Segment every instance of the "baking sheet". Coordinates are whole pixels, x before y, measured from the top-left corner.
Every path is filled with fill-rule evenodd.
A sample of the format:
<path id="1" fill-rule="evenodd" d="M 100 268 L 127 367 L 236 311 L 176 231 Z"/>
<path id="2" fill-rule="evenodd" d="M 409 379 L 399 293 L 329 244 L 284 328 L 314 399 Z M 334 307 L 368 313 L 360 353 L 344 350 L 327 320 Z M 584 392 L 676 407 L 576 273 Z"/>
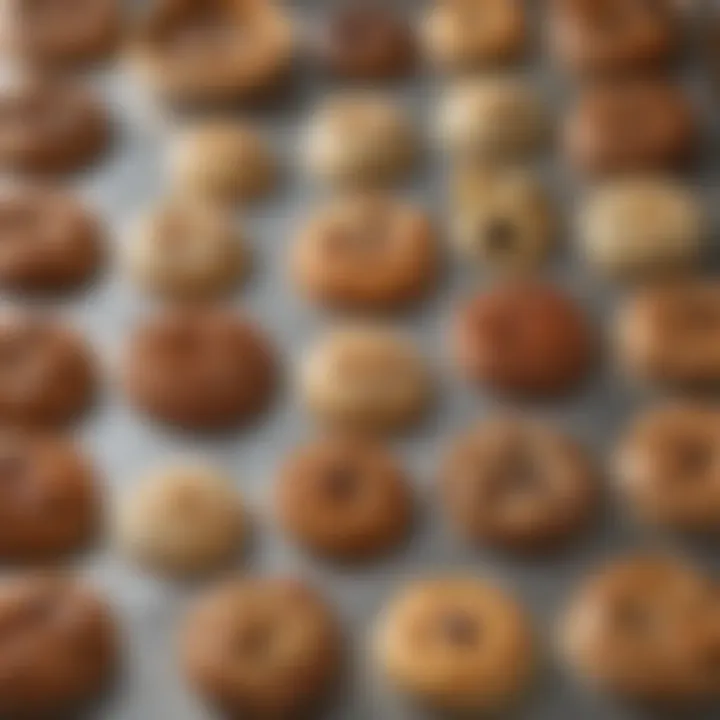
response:
<path id="1" fill-rule="evenodd" d="M 285 541 L 271 517 L 271 494 L 277 467 L 290 448 L 314 436 L 315 428 L 292 392 L 290 378 L 293 360 L 310 342 L 339 319 L 301 302 L 287 280 L 286 252 L 301 221 L 324 194 L 304 179 L 297 165 L 301 128 L 315 102 L 337 87 L 301 61 L 284 97 L 267 109 L 247 113 L 263 121 L 287 170 L 281 191 L 242 217 L 257 259 L 252 279 L 230 302 L 254 315 L 273 337 L 285 364 L 288 380 L 267 420 L 251 430 L 218 438 L 199 438 L 151 425 L 126 406 L 113 381 L 120 350 L 134 324 L 155 305 L 127 282 L 116 261 L 94 289 L 58 304 L 89 337 L 105 363 L 108 379 L 104 399 L 77 431 L 104 474 L 109 502 L 138 482 L 145 471 L 179 454 L 206 456 L 234 477 L 255 517 L 253 545 L 238 566 L 240 572 L 301 574 L 322 588 L 337 609 L 346 627 L 350 656 L 346 680 L 327 716 L 338 720 L 409 719 L 425 717 L 419 709 L 403 703 L 379 683 L 366 657 L 366 633 L 380 607 L 404 582 L 415 577 L 460 571 L 498 579 L 523 600 L 534 616 L 541 649 L 548 654 L 539 682 L 517 716 L 534 720 L 623 720 L 633 713 L 587 692 L 556 666 L 552 654 L 552 626 L 568 592 L 586 572 L 604 558 L 638 547 L 667 547 L 690 553 L 709 568 L 720 569 L 717 549 L 691 547 L 633 525 L 610 498 L 595 529 L 562 554 L 547 560 L 522 562 L 463 545 L 445 526 L 432 489 L 440 452 L 449 438 L 473 421 L 506 404 L 467 387 L 448 367 L 443 339 L 447 318 L 456 302 L 491 282 L 448 252 L 441 286 L 430 301 L 396 322 L 413 335 L 440 377 L 439 405 L 426 424 L 410 436 L 393 443 L 411 473 L 421 505 L 417 525 L 409 543 L 385 561 L 349 571 L 309 559 Z M 107 720 L 199 720 L 210 715 L 184 685 L 176 668 L 175 637 L 184 606 L 203 585 L 180 586 L 143 575 L 125 565 L 109 548 L 103 548 L 77 562 L 82 572 L 107 591 L 122 621 L 126 656 L 122 682 L 95 716 Z M 98 168 L 74 181 L 79 193 L 95 205 L 109 226 L 112 246 L 120 248 L 129 223 L 163 196 L 169 185 L 164 159 L 175 121 L 159 112 L 121 66 L 95 72 L 89 79 L 109 101 L 117 123 L 116 149 Z M 529 415 L 549 418 L 572 431 L 602 459 L 634 410 L 654 400 L 615 376 L 608 358 L 603 357 L 586 389 L 565 402 L 523 407 Z M 410 108 L 428 142 L 424 166 L 400 192 L 421 202 L 445 225 L 443 194 L 447 170 L 431 141 L 432 115 L 442 83 L 425 69 L 410 80 L 391 85 L 387 90 Z M 574 294 L 593 313 L 601 333 L 622 291 L 592 277 L 566 242 L 542 274 Z M 531 3 L 537 44 L 518 71 L 538 84 L 551 110 L 560 116 L 571 91 L 539 50 L 541 3 Z M 562 164 L 550 153 L 537 164 L 569 220 L 577 188 Z M 709 130 L 716 113 L 700 75 L 697 49 L 683 64 L 680 75 L 701 106 Z M 712 210 L 718 165 L 713 151 L 699 161 L 693 179 Z M 306 29 L 331 0 L 296 0 L 290 7 Z M 395 0 L 417 18 L 421 3 Z"/>

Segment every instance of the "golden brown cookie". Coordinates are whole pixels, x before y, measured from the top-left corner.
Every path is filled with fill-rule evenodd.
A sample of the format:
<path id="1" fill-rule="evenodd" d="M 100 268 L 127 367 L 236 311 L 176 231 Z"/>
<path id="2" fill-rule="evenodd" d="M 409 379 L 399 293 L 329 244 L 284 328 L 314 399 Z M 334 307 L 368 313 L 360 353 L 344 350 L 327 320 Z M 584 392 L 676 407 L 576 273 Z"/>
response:
<path id="1" fill-rule="evenodd" d="M 428 408 L 434 391 L 433 382 L 428 368 L 416 349 L 408 339 L 386 327 L 359 325 L 342 327 L 330 333 L 312 348 L 303 360 L 299 375 L 300 390 L 310 410 L 324 422 L 333 426 L 368 431 L 399 431 L 416 423 Z"/>
<path id="2" fill-rule="evenodd" d="M 507 593 L 480 579 L 458 576 L 414 582 L 393 599 L 381 616 L 374 633 L 374 647 L 376 659 L 381 669 L 398 688 L 427 704 L 448 711 L 473 714 L 507 709 L 527 688 L 533 676 L 535 654 L 529 624 L 524 612 Z"/>
<path id="3" fill-rule="evenodd" d="M 587 375 L 593 360 L 594 338 L 587 319 L 573 300 L 551 286 L 531 281 L 511 281 L 479 294 L 459 307 L 452 324 L 451 340 L 455 361 L 461 371 L 472 380 L 499 392 L 513 395 L 542 396 L 563 394 L 575 389 Z"/>
<path id="4" fill-rule="evenodd" d="M 570 163 L 581 172 L 591 175 L 600 175 L 676 169 L 688 162 L 697 147 L 698 129 L 694 109 L 680 87 L 664 79 L 625 78 L 591 84 L 581 92 L 575 106 L 569 113 L 565 122 L 564 135 L 565 152 Z"/>
<path id="5" fill-rule="evenodd" d="M 715 633 L 717 614 L 717 589 L 694 569 L 676 560 L 658 556 L 634 556 L 611 563 L 600 569 L 582 584 L 571 600 L 561 625 L 561 642 L 566 659 L 580 675 L 603 690 L 662 707 L 683 707 L 716 698 L 720 695 L 720 680 L 717 669 L 717 654 L 720 649 L 720 633 Z"/>
<path id="6" fill-rule="evenodd" d="M 281 526 L 302 545 L 323 556 L 341 560 L 366 560 L 386 553 L 393 548 L 407 535 L 412 518 L 413 503 L 406 475 L 396 461 L 381 445 L 357 438 L 335 436 L 305 446 L 295 451 L 283 465 L 276 493 L 277 512 Z"/>
<path id="7" fill-rule="evenodd" d="M 615 477 L 621 492 L 635 514 L 645 521 L 681 531 L 720 534 L 720 412 L 711 405 L 695 401 L 677 401 L 644 412 L 632 422 L 621 440 L 614 459 Z"/>
<path id="8" fill-rule="evenodd" d="M 554 549 L 572 539 L 588 526 L 598 502 L 595 470 L 586 452 L 574 439 L 541 422 L 505 417 L 479 422 L 453 442 L 442 466 L 440 479 L 442 497 L 446 511 L 453 525 L 469 540 L 524 554 Z"/>
<path id="9" fill-rule="evenodd" d="M 83 338 L 72 329 L 51 318 L 6 310 L 0 314 L 0 423 L 14 425 L 56 426 L 68 423 L 87 409 L 93 398 L 96 385 L 96 374 L 93 355 Z"/>
<path id="10" fill-rule="evenodd" d="M 189 103 L 226 102 L 238 99 L 255 99 L 273 89 L 289 69 L 294 50 L 293 28 L 280 3 L 263 0 L 207 0 L 202 2 L 182 0 L 152 0 L 146 13 L 136 29 L 130 49 L 132 58 L 139 72 L 153 89 L 167 99 L 184 104 Z"/>
<path id="11" fill-rule="evenodd" d="M 58 173 L 77 170 L 91 163 L 107 148 L 110 138 L 110 121 L 104 108 L 90 91 L 68 81 L 28 78 L 0 91 L 0 170 L 8 172 Z"/>
<path id="12" fill-rule="evenodd" d="M 230 480 L 209 466 L 186 460 L 159 469 L 142 479 L 139 485 L 131 491 L 118 507 L 115 520 L 116 539 L 122 551 L 141 566 L 165 575 L 181 577 L 203 574 L 229 565 L 241 548 L 246 534 L 247 519 L 243 505 Z"/>
<path id="13" fill-rule="evenodd" d="M 249 320 L 222 308 L 187 307 L 168 310 L 146 321 L 135 330 L 125 357 L 124 386 L 131 402 L 138 409 L 159 421 L 188 429 L 205 430 L 227 429 L 252 420 L 268 406 L 276 384 L 276 365 L 273 351 L 263 332 Z"/>
<path id="14" fill-rule="evenodd" d="M 0 431 L 0 558 L 10 562 L 55 560 L 86 547 L 94 537 L 99 525 L 100 515 L 100 500 L 95 471 L 87 457 L 69 440 L 49 434 L 6 429 Z"/>
<path id="15" fill-rule="evenodd" d="M 323 208 L 312 217 L 300 234 L 293 251 L 292 266 L 295 281 L 311 299 L 328 306 L 362 309 L 386 309 L 404 306 L 425 296 L 437 277 L 439 262 L 436 236 L 430 221 L 423 211 L 410 204 L 381 195 L 362 193 L 343 198 Z"/>
<path id="16" fill-rule="evenodd" d="M 73 289 L 83 285 L 96 273 L 103 259 L 102 232 L 99 222 L 92 213 L 77 200 L 58 189 L 40 186 L 18 186 L 0 194 L 0 286 L 10 290 L 22 292 L 40 292 Z"/>
<path id="17" fill-rule="evenodd" d="M 114 620 L 106 603 L 94 590 L 69 577 L 27 572 L 13 578 L 5 578 L 0 585 L 0 713 L 6 718 L 55 718 L 73 716 L 98 696 L 111 680 L 117 665 L 118 643 Z"/>
<path id="18" fill-rule="evenodd" d="M 190 683 L 210 704 L 233 717 L 300 717 L 323 699 L 336 679 L 342 657 L 340 630 L 332 612 L 315 591 L 295 579 L 231 579 L 206 591 L 187 618 L 182 637 L 182 663 Z"/>

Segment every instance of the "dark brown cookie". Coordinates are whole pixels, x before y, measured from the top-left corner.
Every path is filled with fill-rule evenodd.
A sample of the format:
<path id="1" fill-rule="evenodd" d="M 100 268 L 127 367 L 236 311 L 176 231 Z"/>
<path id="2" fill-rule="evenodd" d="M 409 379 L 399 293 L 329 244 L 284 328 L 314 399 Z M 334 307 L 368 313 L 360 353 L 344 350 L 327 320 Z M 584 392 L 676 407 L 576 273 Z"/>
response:
<path id="1" fill-rule="evenodd" d="M 28 315 L 7 310 L 0 314 L 0 424 L 49 426 L 66 424 L 87 409 L 94 395 L 96 377 L 92 354 L 85 342 L 74 330 L 50 318 Z"/>
<path id="2" fill-rule="evenodd" d="M 102 260 L 102 232 L 96 218 L 75 199 L 61 191 L 44 187 L 30 187 L 24 186 L 0 196 L 0 286 L 23 292 L 64 290 L 77 287 L 88 281 L 97 270 Z"/>
<path id="3" fill-rule="evenodd" d="M 594 480 L 595 471 L 586 452 L 571 438 L 542 423 L 509 418 L 502 418 L 479 423 L 454 442 L 445 460 L 441 474 L 441 488 L 444 505 L 452 522 L 462 534 L 475 541 L 524 554 L 551 549 L 569 540 L 588 525 L 597 503 L 598 495 Z"/>
<path id="4" fill-rule="evenodd" d="M 673 403 L 647 411 L 634 421 L 622 440 L 615 457 L 615 477 L 622 493 L 638 516 L 646 521 L 681 531 L 720 534 L 720 412 L 710 405 L 691 401 Z"/>
<path id="5" fill-rule="evenodd" d="M 0 586 L 0 715 L 9 718 L 58 718 L 77 711 L 101 692 L 111 679 L 117 662 L 117 637 L 113 619 L 105 602 L 91 589 L 70 578 L 34 573 L 4 580 Z"/>
<path id="6" fill-rule="evenodd" d="M 366 440 L 335 437 L 312 444 L 296 451 L 285 464 L 282 470 L 276 496 L 277 510 L 281 525 L 300 543 L 316 553 L 336 559 L 353 560 L 365 559 L 385 553 L 407 535 L 412 516 L 412 500 L 405 473 L 389 453 L 379 445 Z"/>
<path id="7" fill-rule="evenodd" d="M 562 645 L 569 663 L 590 682 L 610 692 L 663 707 L 670 705 L 681 707 L 720 698 L 720 676 L 717 659 L 720 648 L 720 635 L 718 631 L 717 589 L 694 569 L 668 557 L 636 556 L 617 561 L 600 570 L 586 581 L 572 599 L 561 628 Z"/>
<path id="8" fill-rule="evenodd" d="M 87 546 L 98 528 L 100 505 L 95 473 L 88 459 L 68 440 L 50 435 L 5 429 L 0 431 L 0 558 L 12 562 L 28 560 L 47 560 L 57 558 Z"/>
<path id="9" fill-rule="evenodd" d="M 192 685 L 213 705 L 232 716 L 259 718 L 298 718 L 326 694 L 337 675 L 341 658 L 340 631 L 332 612 L 315 592 L 298 581 L 281 579 L 243 579 L 227 581 L 205 593 L 189 616 L 183 634 L 182 655 L 185 671 Z"/>
<path id="10" fill-rule="evenodd" d="M 47 66 L 91 62 L 108 56 L 117 45 L 121 30 L 120 0 L 10 0 L 11 42 L 14 51 L 25 60 Z"/>
<path id="11" fill-rule="evenodd" d="M 320 61 L 333 75 L 351 79 L 378 79 L 393 78 L 407 73 L 414 63 L 416 56 L 415 41 L 409 24 L 391 9 L 375 2 L 361 2 L 350 0 L 332 11 L 328 20 L 322 28 L 317 41 L 317 52 Z"/>
<path id="12" fill-rule="evenodd" d="M 26 80 L 0 92 L 0 170 L 36 173 L 59 173 L 78 169 L 90 163 L 107 147 L 110 135 L 110 122 L 105 110 L 88 90 L 59 79 L 52 81 L 34 78 Z"/>
<path id="13" fill-rule="evenodd" d="M 561 63 L 575 73 L 613 73 L 657 68 L 672 56 L 678 45 L 680 22 L 676 0 L 562 0 L 552 0 L 550 11 L 550 46 Z"/>
<path id="14" fill-rule="evenodd" d="M 571 111 L 565 124 L 564 143 L 566 155 L 573 166 L 590 175 L 599 175 L 676 169 L 690 160 L 696 147 L 698 130 L 694 109 L 680 87 L 668 81 L 641 78 L 637 79 L 621 79 L 593 84 L 581 92 L 575 108 Z"/>
<path id="15" fill-rule="evenodd" d="M 456 362 L 463 373 L 473 380 L 499 392 L 533 396 L 562 394 L 576 387 L 586 376 L 592 361 L 594 341 L 587 318 L 572 300 L 553 287 L 530 281 L 514 281 L 477 295 L 458 309 L 453 323 L 452 342 Z"/>
<path id="16" fill-rule="evenodd" d="M 134 334 L 126 357 L 125 372 L 125 387 L 132 402 L 141 410 L 161 421 L 190 429 L 207 430 L 229 428 L 254 418 L 268 405 L 275 386 L 276 370 L 273 352 L 263 333 L 250 321 L 227 310 L 197 307 L 169 310 L 144 323 Z"/>

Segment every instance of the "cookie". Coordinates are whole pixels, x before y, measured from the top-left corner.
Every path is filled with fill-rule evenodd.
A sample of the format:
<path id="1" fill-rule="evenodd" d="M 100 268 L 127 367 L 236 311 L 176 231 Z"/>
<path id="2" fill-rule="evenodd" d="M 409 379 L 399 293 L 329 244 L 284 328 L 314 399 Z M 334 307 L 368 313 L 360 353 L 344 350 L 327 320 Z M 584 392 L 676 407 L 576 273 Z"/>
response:
<path id="1" fill-rule="evenodd" d="M 545 189 L 533 174 L 516 168 L 475 168 L 458 171 L 453 186 L 452 211 L 453 233 L 457 248 L 464 257 L 481 266 L 503 271 L 524 271 L 536 267 L 547 257 L 556 241 L 558 224 L 555 210 Z"/>
<path id="2" fill-rule="evenodd" d="M 594 339 L 587 319 L 573 300 L 551 286 L 531 281 L 513 281 L 498 286 L 488 291 L 479 293 L 459 307 L 452 322 L 451 341 L 455 361 L 460 371 L 470 379 L 500 393 L 530 396 L 561 395 L 573 390 L 586 378 L 593 359 Z"/>
<path id="3" fill-rule="evenodd" d="M 107 57 L 116 47 L 121 34 L 122 24 L 120 4 L 117 0 L 10 0 L 9 15 L 11 30 L 11 47 L 16 55 L 26 61 L 52 68 L 63 65 L 92 62 Z"/>
<path id="4" fill-rule="evenodd" d="M 614 473 L 619 489 L 634 513 L 643 521 L 676 530 L 707 534 L 720 534 L 720 477 L 718 451 L 720 444 L 720 413 L 710 405 L 694 401 L 677 401 L 644 412 L 633 421 L 622 437 L 614 457 Z"/>
<path id="5" fill-rule="evenodd" d="M 334 95 L 318 107 L 311 117 L 307 131 L 304 149 L 305 163 L 311 175 L 329 184 L 344 186 L 387 184 L 408 174 L 418 154 L 416 134 L 410 120 L 400 106 L 385 96 L 368 90 Z"/>
<path id="6" fill-rule="evenodd" d="M 104 108 L 90 91 L 69 82 L 57 79 L 52 82 L 36 78 L 29 78 L 0 91 L 0 170 L 5 172 L 56 173 L 74 171 L 90 164 L 108 147 L 110 136 L 110 121 Z"/>
<path id="7" fill-rule="evenodd" d="M 466 72 L 515 60 L 524 53 L 527 42 L 527 25 L 522 0 L 439 0 L 432 4 L 423 24 L 423 36 L 426 52 L 431 62 L 445 71 Z"/>
<path id="8" fill-rule="evenodd" d="M 652 70 L 657 70 L 673 56 L 679 43 L 679 28 L 681 24 L 676 0 L 659 0 L 648 3 L 623 0 L 555 0 L 550 4 L 549 23 L 549 45 L 560 64 L 573 73 L 588 74 L 611 74 Z"/>
<path id="9" fill-rule="evenodd" d="M 359 325 L 342 327 L 329 334 L 313 346 L 304 358 L 300 370 L 300 391 L 312 413 L 326 423 L 344 428 L 375 431 L 402 430 L 416 423 L 428 408 L 432 395 L 433 385 L 428 367 L 408 338 L 385 327 Z"/>
<path id="10" fill-rule="evenodd" d="M 95 216 L 77 200 L 58 189 L 40 186 L 18 186 L 0 193 L 0 286 L 9 290 L 23 292 L 43 292 L 75 289 L 89 281 L 96 273 L 103 259 L 103 233 Z"/>
<path id="11" fill-rule="evenodd" d="M 214 103 L 257 99 L 275 88 L 289 69 L 294 52 L 294 32 L 289 18 L 278 3 L 249 0 L 230 0 L 226 2 L 186 2 L 182 0 L 152 0 L 146 14 L 138 24 L 130 45 L 130 56 L 139 74 L 153 90 L 166 99 L 181 104 Z"/>
<path id="12" fill-rule="evenodd" d="M 618 179 L 592 191 L 581 208 L 577 222 L 578 236 L 584 256 L 593 268 L 610 277 L 630 278 L 666 276 L 688 270 L 699 263 L 704 243 L 708 222 L 703 209 L 692 190 L 679 182 L 664 178 L 643 177 Z"/>
<path id="13" fill-rule="evenodd" d="M 379 445 L 367 440 L 336 436 L 310 444 L 295 451 L 283 465 L 276 493 L 277 514 L 282 528 L 301 545 L 322 556 L 339 560 L 366 560 L 385 554 L 407 536 L 412 517 L 413 503 L 406 475 L 392 456 Z"/>
<path id="14" fill-rule="evenodd" d="M 687 163 L 693 155 L 698 140 L 698 128 L 694 110 L 680 87 L 663 79 L 626 78 L 591 84 L 581 92 L 574 108 L 570 110 L 565 122 L 564 135 L 565 153 L 571 165 L 587 175 L 600 175 L 676 169 Z"/>
<path id="15" fill-rule="evenodd" d="M 184 197 L 167 200 L 139 222 L 124 249 L 125 263 L 131 276 L 140 286 L 153 293 L 174 299 L 194 299 L 215 297 L 226 293 L 238 284 L 248 269 L 250 256 L 245 239 L 235 223 L 231 212 L 206 201 Z"/>
<path id="16" fill-rule="evenodd" d="M 540 150 L 548 135 L 548 126 L 546 112 L 539 97 L 530 85 L 521 79 L 509 76 L 500 76 L 460 81 L 449 89 L 440 103 L 437 121 L 437 133 L 441 144 L 451 154 L 461 160 L 502 161 L 517 161 L 529 158 Z"/>
<path id="17" fill-rule="evenodd" d="M 117 665 L 118 643 L 116 627 L 109 608 L 106 603 L 94 590 L 67 576 L 27 572 L 10 579 L 6 577 L 0 585 L 0 627 L 4 628 L 0 642 L 0 713 L 4 717 L 66 717 L 66 713 L 76 716 L 87 704 L 96 699 L 112 679 Z"/>
<path id="18" fill-rule="evenodd" d="M 408 22 L 393 10 L 377 2 L 361 2 L 357 0 L 348 0 L 336 8 L 331 8 L 330 16 L 322 26 L 316 39 L 315 51 L 319 64 L 333 76 L 351 80 L 384 80 L 405 75 L 412 69 L 416 59 L 416 45 L 412 30 Z"/>
<path id="19" fill-rule="evenodd" d="M 132 337 L 125 357 L 124 384 L 129 399 L 136 408 L 158 421 L 188 429 L 203 430 L 228 429 L 256 418 L 268 406 L 276 385 L 276 366 L 273 351 L 263 332 L 249 320 L 222 308 L 187 307 L 168 310 L 142 323 Z"/>
<path id="20" fill-rule="evenodd" d="M 206 121 L 181 133 L 176 145 L 173 161 L 173 172 L 178 188 L 198 197 L 225 203 L 248 202 L 266 196 L 274 189 L 277 181 L 276 161 L 266 139 L 250 125 L 225 121 Z"/>
<path id="21" fill-rule="evenodd" d="M 243 505 L 230 480 L 210 467 L 196 463 L 185 462 L 165 467 L 150 474 L 121 502 L 116 512 L 115 525 L 116 540 L 123 553 L 141 566 L 164 575 L 181 577 L 203 574 L 229 565 L 241 549 L 246 532 L 247 520 Z"/>
<path id="22" fill-rule="evenodd" d="M 598 494 L 595 482 L 595 470 L 586 452 L 574 439 L 543 423 L 507 417 L 482 421 L 458 437 L 452 444 L 445 458 L 440 475 L 441 494 L 446 511 L 454 527 L 472 541 L 524 554 L 554 549 L 569 542 L 588 526 L 597 504 Z"/>
<path id="23" fill-rule="evenodd" d="M 45 433 L 3 429 L 0 433 L 0 557 L 7 562 L 55 560 L 87 547 L 95 535 L 99 525 L 100 499 L 95 472 L 88 458 L 69 440 Z"/>
<path id="24" fill-rule="evenodd" d="M 716 698 L 720 693 L 720 679 L 717 672 L 717 652 L 720 645 L 720 634 L 710 634 L 717 611 L 717 595 L 710 582 L 679 561 L 662 556 L 630 556 L 602 567 L 582 584 L 573 596 L 561 624 L 561 644 L 567 661 L 579 675 L 605 691 L 663 707 L 680 707 Z"/>
<path id="25" fill-rule="evenodd" d="M 380 669 L 402 691 L 431 706 L 452 712 L 468 713 L 491 712 L 505 709 L 524 692 L 532 679 L 535 653 L 528 620 L 522 608 L 504 591 L 481 579 L 457 576 L 415 582 L 401 591 L 385 609 L 376 625 L 374 636 L 374 653 Z"/>
<path id="26" fill-rule="evenodd" d="M 325 306 L 362 309 L 386 309 L 405 306 L 426 296 L 437 280 L 439 261 L 436 234 L 426 214 L 415 206 L 383 195 L 360 193 L 336 201 L 317 212 L 303 229 L 295 245 L 292 258 L 292 271 L 296 283 L 309 298 Z"/>
<path id="27" fill-rule="evenodd" d="M 69 423 L 86 410 L 93 399 L 96 385 L 96 372 L 92 353 L 82 337 L 69 327 L 49 317 L 6 310 L 0 314 L 0 423 L 14 425 L 56 426 Z"/>
<path id="28" fill-rule="evenodd" d="M 181 642 L 182 664 L 191 685 L 215 707 L 233 717 L 300 717 L 326 696 L 337 676 L 342 653 L 339 627 L 333 613 L 315 591 L 296 580 L 271 578 L 259 579 L 231 579 L 206 591 L 187 618 Z"/>
<path id="29" fill-rule="evenodd" d="M 684 386 L 708 386 L 720 383 L 720 284 L 705 280 L 689 280 L 675 283 L 643 288 L 627 299 L 620 307 L 615 324 L 615 347 L 618 363 L 628 376 L 645 383 Z"/>

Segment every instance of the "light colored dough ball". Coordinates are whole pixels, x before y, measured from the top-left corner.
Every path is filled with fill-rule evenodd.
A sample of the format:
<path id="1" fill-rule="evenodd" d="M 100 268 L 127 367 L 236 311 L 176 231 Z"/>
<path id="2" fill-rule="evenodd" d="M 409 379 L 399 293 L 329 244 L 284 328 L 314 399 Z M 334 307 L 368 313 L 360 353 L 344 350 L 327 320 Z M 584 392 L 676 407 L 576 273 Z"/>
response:
<path id="1" fill-rule="evenodd" d="M 254 200 L 267 194 L 274 188 L 277 178 L 276 161 L 266 140 L 253 128 L 245 124 L 222 121 L 208 121 L 185 131 L 178 138 L 172 160 L 173 173 L 180 188 L 205 198 L 227 202 Z"/>
<path id="2" fill-rule="evenodd" d="M 159 470 L 147 477 L 120 502 L 115 519 L 116 540 L 122 553 L 146 569 L 170 576 L 182 576 L 206 573 L 231 563 L 242 547 L 247 523 L 243 505 L 229 480 L 210 468 L 199 464 L 183 464 L 179 463 Z"/>
<path id="3" fill-rule="evenodd" d="M 316 110 L 310 121 L 306 137 L 305 160 L 308 169 L 315 176 L 325 182 L 338 185 L 353 185 L 384 184 L 398 179 L 409 171 L 417 154 L 417 141 L 414 129 L 404 110 L 386 96 L 368 92 L 359 92 L 339 95 L 328 100 Z"/>
<path id="4" fill-rule="evenodd" d="M 249 252 L 245 241 L 235 224 L 232 215 L 219 207 L 202 201 L 183 198 L 168 201 L 142 219 L 134 229 L 125 248 L 125 262 L 130 274 L 138 284 L 150 291 L 165 296 L 182 299 L 187 298 L 210 297 L 226 292 L 246 274 L 250 261 Z"/>
<path id="5" fill-rule="evenodd" d="M 440 104 L 437 125 L 437 130 L 440 141 L 449 152 L 460 159 L 475 158 L 485 160 L 503 161 L 524 159 L 538 151 L 548 135 L 548 124 L 545 110 L 539 97 L 529 84 L 518 78 L 507 76 L 495 76 L 487 78 L 461 81 L 449 89 Z"/>
<path id="6" fill-rule="evenodd" d="M 698 261 L 702 247 L 706 226 L 703 209 L 691 189 L 674 180 L 662 178 L 629 178 L 616 181 L 594 190 L 584 204 L 578 218 L 578 232 L 583 252 L 590 264 L 601 272 L 613 276 L 631 276 L 668 273 L 686 269 Z"/>

